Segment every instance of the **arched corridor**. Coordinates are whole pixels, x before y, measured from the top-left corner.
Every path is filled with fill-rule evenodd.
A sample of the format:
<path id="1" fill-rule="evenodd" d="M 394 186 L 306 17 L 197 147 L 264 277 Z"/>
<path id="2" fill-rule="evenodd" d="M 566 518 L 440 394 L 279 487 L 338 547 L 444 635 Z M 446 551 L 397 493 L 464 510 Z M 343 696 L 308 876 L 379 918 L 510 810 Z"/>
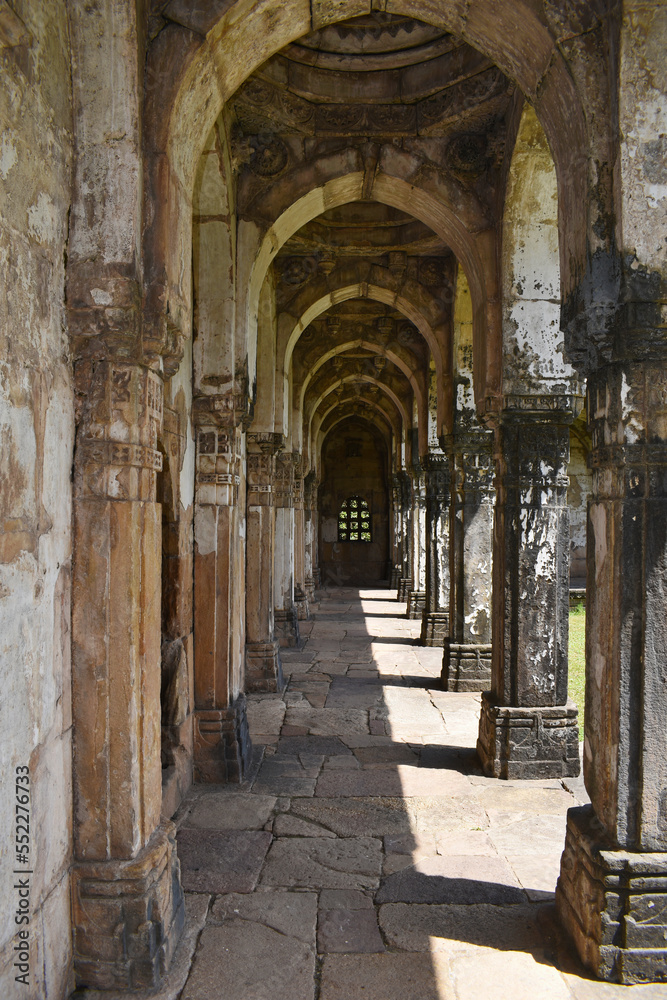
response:
<path id="1" fill-rule="evenodd" d="M 484 777 L 474 751 L 479 711 L 479 694 L 443 692 L 439 684 L 442 650 L 413 645 L 421 627 L 388 590 L 325 587 L 312 620 L 302 625 L 303 648 L 285 651 L 282 666 L 287 684 L 284 693 L 249 695 L 248 715 L 255 756 L 241 785 L 193 785 L 176 815 L 178 853 L 189 921 L 174 966 L 157 998 L 248 1000 L 346 1000 L 361 996 L 379 1000 L 476 1000 L 482 993 L 491 998 L 574 1000 L 610 997 L 613 986 L 592 983 L 572 957 L 555 918 L 553 903 L 568 808 L 587 800 L 581 779 L 499 782 Z M 642 995 L 665 996 L 664 987 Z M 81 1000 L 104 996 L 85 991 Z"/>
<path id="2" fill-rule="evenodd" d="M 471 967 L 482 961 L 490 988 L 584 1000 L 629 989 L 667 997 L 667 674 L 667 364 L 666 14 L 664 0 L 335 0 L 51 0 L 0 2 L 0 248 L 6 291 L 0 302 L 0 752 L 9 780 L 0 796 L 0 895 L 11 902 L 0 928 L 0 994 L 42 1000 L 172 989 L 175 975 L 197 1000 L 220 993 L 229 975 L 243 1000 L 279 989 L 266 955 L 286 955 L 281 989 L 311 997 L 348 1000 L 361 976 L 367 996 L 461 998 L 481 993 Z M 568 694 L 568 615 L 571 598 L 586 602 L 585 712 Z"/>

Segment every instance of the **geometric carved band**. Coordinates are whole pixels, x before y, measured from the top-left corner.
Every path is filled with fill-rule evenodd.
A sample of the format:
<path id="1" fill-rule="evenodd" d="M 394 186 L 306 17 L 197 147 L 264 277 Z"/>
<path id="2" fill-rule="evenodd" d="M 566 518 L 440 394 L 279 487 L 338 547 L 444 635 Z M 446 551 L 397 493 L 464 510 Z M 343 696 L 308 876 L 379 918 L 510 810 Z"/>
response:
<path id="1" fill-rule="evenodd" d="M 163 457 L 160 451 L 141 445 L 110 441 L 101 441 L 93 439 L 85 439 L 77 443 L 78 458 L 86 463 L 91 462 L 95 464 L 114 466 L 127 466 L 145 468 L 154 471 L 161 471 L 163 467 Z"/>
<path id="2" fill-rule="evenodd" d="M 240 476 L 227 473 L 197 473 L 196 480 L 198 484 L 233 485 L 240 486 Z"/>

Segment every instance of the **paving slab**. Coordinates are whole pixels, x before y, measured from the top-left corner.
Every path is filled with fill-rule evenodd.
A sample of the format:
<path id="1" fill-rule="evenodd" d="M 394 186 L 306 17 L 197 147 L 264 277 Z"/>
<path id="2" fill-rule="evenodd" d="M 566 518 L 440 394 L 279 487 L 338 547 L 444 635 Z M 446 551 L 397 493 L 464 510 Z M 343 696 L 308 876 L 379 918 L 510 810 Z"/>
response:
<path id="1" fill-rule="evenodd" d="M 276 796 L 237 791 L 235 795 L 212 793 L 205 795 L 197 800 L 188 816 L 184 819 L 182 827 L 215 830 L 261 830 L 272 816 L 276 805 Z"/>
<path id="2" fill-rule="evenodd" d="M 410 952 L 430 952 L 434 950 L 454 953 L 468 950 L 471 945 L 501 950 L 540 951 L 545 945 L 544 932 L 539 922 L 539 908 L 529 904 L 519 904 L 507 907 L 487 904 L 457 905 L 402 903 L 393 903 L 380 906 L 379 921 L 383 933 L 390 946 Z"/>
<path id="3" fill-rule="evenodd" d="M 271 699 L 254 700 L 250 695 L 247 705 L 247 715 L 251 738 L 255 738 L 257 734 L 278 734 L 283 722 L 286 708 L 285 702 L 276 695 Z"/>
<path id="4" fill-rule="evenodd" d="M 414 796 L 447 796 L 464 794 L 470 789 L 465 777 L 454 771 L 429 770 L 400 764 L 390 768 L 377 768 L 363 769 L 352 774 L 322 771 L 317 784 L 316 795 L 321 797 L 366 796 L 392 796 L 408 798 Z"/>
<path id="5" fill-rule="evenodd" d="M 479 903 L 502 905 L 526 902 L 526 897 L 509 865 L 502 858 L 483 856 L 438 856 L 421 859 L 410 867 L 384 878 L 376 896 L 376 903 L 395 902 L 418 903 L 457 903 L 469 905 Z"/>
<path id="6" fill-rule="evenodd" d="M 448 983 L 447 967 L 437 965 L 438 956 L 434 956 L 435 961 L 425 960 L 423 955 L 385 953 L 380 955 L 329 955 L 325 957 L 322 968 L 320 1000 L 397 1000 L 454 1000 L 454 993 Z"/>
<path id="7" fill-rule="evenodd" d="M 203 930 L 192 970 L 180 1000 L 220 1000 L 222 995 L 227 1000 L 313 1000 L 315 964 L 314 949 L 297 938 L 288 936 L 260 923 L 238 919 L 225 922 L 222 926 L 209 925 Z"/>
<path id="8" fill-rule="evenodd" d="M 181 829 L 177 835 L 178 855 L 180 860 L 182 885 L 186 891 L 217 893 L 239 892 L 248 893 L 254 889 L 272 839 L 271 833 L 261 831 L 223 832 L 195 829 Z"/>
<path id="9" fill-rule="evenodd" d="M 294 892 L 281 890 L 259 891 L 248 895 L 228 894 L 217 898 L 211 910 L 211 921 L 223 921 L 227 919 L 240 919 L 260 923 L 285 935 L 296 938 L 311 946 L 315 946 L 318 908 L 317 894 L 313 892 Z"/>
<path id="10" fill-rule="evenodd" d="M 298 756 L 277 753 L 266 758 L 260 769 L 258 776 L 253 786 L 253 792 L 289 796 L 313 796 L 316 783 L 323 757 L 315 758 L 317 765 L 311 760 L 304 766 Z"/>
<path id="11" fill-rule="evenodd" d="M 299 817 L 288 814 L 281 814 L 274 819 L 273 828 L 273 833 L 275 837 L 317 837 L 335 838 L 336 834 L 322 826 Z"/>
<path id="12" fill-rule="evenodd" d="M 302 753 L 316 754 L 324 756 L 343 755 L 352 756 L 352 750 L 337 736 L 281 736 L 277 746 L 278 752 L 287 755 L 298 755 Z"/>
<path id="13" fill-rule="evenodd" d="M 399 744 L 390 743 L 385 745 L 355 748 L 354 753 L 357 760 L 363 765 L 388 764 L 396 764 L 401 763 L 415 765 L 419 762 L 418 755 L 411 749 L 403 743 Z"/>
<path id="14" fill-rule="evenodd" d="M 382 860 L 381 841 L 367 837 L 338 839 L 296 838 L 282 838 L 274 842 L 269 852 L 261 879 L 262 885 L 269 886 L 319 888 L 373 888 L 378 886 Z"/>
<path id="15" fill-rule="evenodd" d="M 343 709 L 313 708 L 309 705 L 299 705 L 288 707 L 286 715 L 286 723 L 291 726 L 303 726 L 310 735 L 338 736 L 368 733 L 368 711 L 353 708 Z"/>
<path id="16" fill-rule="evenodd" d="M 374 909 L 348 909 L 339 908 L 331 910 L 320 910 L 317 929 L 317 945 L 318 953 L 380 953 L 386 950 L 380 934 Z"/>
<path id="17" fill-rule="evenodd" d="M 320 894 L 319 901 L 320 909 L 345 909 L 350 910 L 369 909 L 373 909 L 373 900 L 371 894 L 359 890 L 343 889 L 323 889 Z"/>
<path id="18" fill-rule="evenodd" d="M 556 969 L 522 952 L 495 952 L 490 949 L 484 949 L 481 955 L 477 950 L 472 954 L 456 956 L 450 960 L 451 976 L 458 1000 L 479 1000 L 481 995 L 486 1000 L 533 1000 L 538 997 L 553 1000 L 571 1000 L 571 994 L 562 977 Z"/>

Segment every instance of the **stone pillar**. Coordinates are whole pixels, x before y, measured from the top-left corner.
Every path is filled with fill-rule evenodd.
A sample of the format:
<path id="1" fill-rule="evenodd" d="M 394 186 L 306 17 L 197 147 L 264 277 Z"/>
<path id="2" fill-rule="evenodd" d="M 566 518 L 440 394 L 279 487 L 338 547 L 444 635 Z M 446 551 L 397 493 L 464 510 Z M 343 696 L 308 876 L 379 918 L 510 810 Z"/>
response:
<path id="1" fill-rule="evenodd" d="M 588 508 L 587 545 L 586 697 L 584 775 L 591 805 L 570 810 L 557 894 L 558 913 L 585 963 L 597 976 L 627 984 L 667 979 L 667 702 L 665 698 L 665 658 L 667 643 L 667 369 L 664 359 L 641 363 L 611 364 L 588 379 L 588 411 L 592 437 L 593 489 Z M 660 344 L 651 345 L 655 357 Z"/>
<path id="2" fill-rule="evenodd" d="M 426 494 L 424 469 L 418 464 L 411 469 L 413 503 L 411 523 L 412 531 L 412 586 L 407 595 L 407 604 L 406 617 L 415 620 L 421 620 L 425 606 L 426 594 Z"/>
<path id="3" fill-rule="evenodd" d="M 476 434 L 454 439 L 450 448 L 453 486 L 451 513 L 449 634 L 444 643 L 442 678 L 444 689 L 452 691 L 485 691 L 491 686 L 492 563 L 494 500 L 492 449 L 492 435 L 480 429 Z"/>
<path id="4" fill-rule="evenodd" d="M 282 442 L 282 436 L 271 433 L 249 433 L 248 438 L 246 509 L 247 513 L 246 568 L 246 662 L 245 691 L 281 691 L 284 686 L 279 648 L 274 632 L 274 594 L 273 567 L 275 540 L 275 516 L 272 491 L 275 472 L 275 455 Z"/>
<path id="5" fill-rule="evenodd" d="M 154 372 L 138 364 L 105 360 L 78 363 L 75 377 L 83 403 L 77 435 L 74 478 L 73 643 L 72 705 L 74 742 L 73 771 L 76 814 L 72 876 L 72 906 L 75 966 L 78 983 L 102 989 L 133 989 L 156 986 L 166 970 L 185 920 L 172 823 L 161 823 L 160 697 L 161 579 L 161 513 L 156 498 L 156 475 L 163 461 L 155 446 L 162 417 L 162 382 Z"/>
<path id="6" fill-rule="evenodd" d="M 390 589 L 397 590 L 402 573 L 402 550 L 403 544 L 401 510 L 401 492 L 400 479 L 397 475 L 393 475 L 391 489 L 391 529 L 390 548 L 392 565 L 390 577 Z"/>
<path id="7" fill-rule="evenodd" d="M 275 525 L 274 592 L 274 622 L 275 634 L 280 646 L 291 647 L 300 645 L 300 638 L 297 609 L 294 602 L 294 473 L 295 469 L 294 456 L 290 453 L 279 453 L 276 458 L 276 467 L 274 487 Z"/>
<path id="8" fill-rule="evenodd" d="M 316 603 L 316 583 L 315 579 L 317 568 L 317 481 L 314 471 L 310 471 L 304 480 L 304 510 L 305 532 L 305 590 L 309 607 L 313 607 Z"/>
<path id="9" fill-rule="evenodd" d="M 569 428 L 575 405 L 575 396 L 505 396 L 505 406 L 497 422 L 494 438 L 497 498 L 494 523 L 492 688 L 483 695 L 477 750 L 486 774 L 507 779 L 574 776 L 579 773 L 577 709 L 567 696 L 569 526 L 566 471 L 569 454 Z"/>
<path id="10" fill-rule="evenodd" d="M 442 646 L 448 631 L 449 573 L 449 526 L 450 480 L 449 459 L 444 455 L 428 455 L 425 461 L 425 488 L 426 582 L 425 605 L 422 617 L 421 644 L 427 646 Z"/>
<path id="11" fill-rule="evenodd" d="M 411 477 L 403 470 L 399 475 L 400 491 L 400 509 L 399 513 L 400 535 L 402 540 L 400 573 L 398 581 L 397 597 L 399 601 L 407 601 L 409 592 L 413 589 L 413 577 L 412 573 L 413 561 L 413 541 L 412 530 L 413 508 L 413 489 Z"/>
<path id="12" fill-rule="evenodd" d="M 294 459 L 294 490 L 293 494 L 294 528 L 294 604 L 296 608 L 298 620 L 306 620 L 310 618 L 309 608 L 305 582 L 306 578 L 306 553 L 306 522 L 304 508 L 304 482 L 301 455 L 295 454 Z"/>
<path id="13" fill-rule="evenodd" d="M 245 603 L 244 599 L 245 555 L 242 532 L 245 507 L 244 484 L 241 474 L 244 464 L 244 436 L 240 425 L 245 413 L 245 397 L 231 395 L 199 397 L 194 402 L 197 446 L 196 465 L 194 600 L 195 606 L 194 646 L 195 652 L 194 684 L 195 692 L 195 779 L 206 782 L 240 781 L 249 762 L 251 749 L 243 690 L 243 672 L 245 637 Z"/>

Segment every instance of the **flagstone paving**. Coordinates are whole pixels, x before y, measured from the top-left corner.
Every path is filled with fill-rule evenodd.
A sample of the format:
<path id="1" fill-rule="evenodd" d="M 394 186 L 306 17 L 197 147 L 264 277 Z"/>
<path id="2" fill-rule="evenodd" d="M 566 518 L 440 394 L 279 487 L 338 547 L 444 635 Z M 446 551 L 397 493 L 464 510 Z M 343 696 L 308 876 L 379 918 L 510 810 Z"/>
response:
<path id="1" fill-rule="evenodd" d="M 248 718 L 254 745 L 252 772 L 241 786 L 193 786 L 177 814 L 178 846 L 188 917 L 186 931 L 162 990 L 128 994 L 138 1000 L 385 1000 L 603 1000 L 667 998 L 667 985 L 624 987 L 594 981 L 582 970 L 555 922 L 553 901 L 568 808 L 587 800 L 581 779 L 501 782 L 483 776 L 474 752 L 480 696 L 442 692 L 439 682 L 442 649 L 414 646 L 420 623 L 405 619 L 405 607 L 388 591 L 340 589 L 325 592 L 311 622 L 302 622 L 303 650 L 283 650 L 284 693 L 249 696 Z M 84 1000 L 112 1000 L 120 994 L 79 991 Z"/>

